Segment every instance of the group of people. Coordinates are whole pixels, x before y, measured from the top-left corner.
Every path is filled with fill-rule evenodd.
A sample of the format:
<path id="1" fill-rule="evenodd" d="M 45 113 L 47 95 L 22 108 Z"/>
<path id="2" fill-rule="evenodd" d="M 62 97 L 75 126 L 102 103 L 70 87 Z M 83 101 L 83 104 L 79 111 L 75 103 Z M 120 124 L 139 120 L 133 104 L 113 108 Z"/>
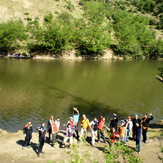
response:
<path id="1" fill-rule="evenodd" d="M 88 130 L 90 129 L 91 133 L 91 145 L 94 146 L 97 136 L 97 143 L 98 141 L 99 143 L 101 136 L 104 142 L 105 143 L 109 143 L 111 147 L 116 141 L 120 142 L 120 141 L 124 142 L 124 145 L 128 140 L 131 132 L 132 130 L 132 139 L 136 141 L 136 146 L 138 150 L 138 153 L 140 153 L 141 145 L 141 132 L 143 137 L 143 142 L 146 143 L 147 139 L 147 133 L 149 125 L 150 120 L 154 119 L 151 112 L 150 115 L 149 119 L 146 113 L 143 118 L 139 119 L 137 114 L 132 120 L 131 117 L 132 116 L 128 116 L 126 120 L 122 120 L 120 121 L 120 125 L 118 127 L 118 118 L 116 114 L 113 114 L 113 118 L 110 123 L 110 127 L 108 128 L 105 124 L 105 117 L 101 116 L 99 122 L 96 117 L 91 121 L 87 118 L 85 114 L 82 115 L 82 118 L 79 122 L 79 118 L 80 116 L 79 111 L 77 108 L 73 107 L 73 113 L 72 117 L 70 117 L 67 123 L 62 126 L 62 130 L 66 130 L 66 135 L 63 140 L 63 146 L 66 146 L 68 139 L 69 141 L 69 145 L 67 146 L 71 146 L 73 142 L 73 138 L 77 138 L 77 141 L 81 141 L 82 137 L 87 138 L 88 134 Z M 49 134 L 49 142 L 51 142 L 52 147 L 55 147 L 55 144 L 57 140 L 57 135 L 60 129 L 60 120 L 59 116 L 55 121 L 54 119 L 52 115 L 51 115 L 47 123 L 47 130 L 46 130 L 44 121 L 42 122 L 40 127 L 36 128 L 39 133 L 39 141 L 38 156 L 42 153 L 43 153 L 42 149 L 44 145 L 45 137 L 47 131 Z M 25 141 L 23 148 L 27 146 L 29 146 L 33 131 L 31 121 L 30 121 L 24 126 L 23 131 L 24 129 L 24 134 L 26 134 Z M 110 132 L 109 141 L 106 141 L 104 129 L 108 130 Z M 80 126 L 80 137 L 79 134 L 79 124 Z"/>

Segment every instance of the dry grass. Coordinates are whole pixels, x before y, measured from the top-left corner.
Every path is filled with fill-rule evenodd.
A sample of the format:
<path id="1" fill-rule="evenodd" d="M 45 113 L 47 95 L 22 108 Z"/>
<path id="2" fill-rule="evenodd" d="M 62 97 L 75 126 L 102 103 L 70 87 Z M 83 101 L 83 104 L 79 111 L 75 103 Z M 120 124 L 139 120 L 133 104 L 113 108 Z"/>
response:
<path id="1" fill-rule="evenodd" d="M 79 6 L 78 3 L 79 0 L 73 1 L 71 1 L 71 4 L 74 5 L 74 9 L 75 8 L 71 13 L 71 11 L 67 9 L 66 5 L 68 0 L 58 0 L 60 1 L 52 0 L 1 0 L 0 3 L 0 22 L 5 22 L 12 19 L 20 19 L 24 21 L 22 22 L 26 22 L 25 19 L 27 16 L 33 19 L 33 20 L 38 17 L 41 24 L 45 15 L 51 12 L 53 15 L 57 15 L 56 12 L 60 13 L 63 11 L 65 11 L 72 14 L 75 17 L 81 17 L 82 13 L 82 11 Z M 29 15 L 25 15 L 24 13 L 29 13 Z"/>

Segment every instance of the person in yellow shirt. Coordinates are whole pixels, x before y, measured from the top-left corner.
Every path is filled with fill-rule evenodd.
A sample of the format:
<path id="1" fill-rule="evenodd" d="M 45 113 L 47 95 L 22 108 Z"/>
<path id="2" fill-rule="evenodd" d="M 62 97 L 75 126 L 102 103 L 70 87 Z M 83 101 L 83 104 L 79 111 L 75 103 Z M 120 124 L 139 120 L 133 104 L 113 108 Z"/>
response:
<path id="1" fill-rule="evenodd" d="M 81 126 L 80 138 L 80 140 L 82 136 L 83 137 L 84 132 L 85 134 L 85 138 L 87 138 L 87 132 L 89 128 L 89 121 L 84 113 L 82 116 L 81 124 L 80 122 Z"/>

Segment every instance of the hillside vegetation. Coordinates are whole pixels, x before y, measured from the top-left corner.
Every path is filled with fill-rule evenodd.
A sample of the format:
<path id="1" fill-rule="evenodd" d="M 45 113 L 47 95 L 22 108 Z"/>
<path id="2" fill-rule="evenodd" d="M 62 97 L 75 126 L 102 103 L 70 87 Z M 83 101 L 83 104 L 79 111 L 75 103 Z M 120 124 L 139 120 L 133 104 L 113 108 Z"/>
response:
<path id="1" fill-rule="evenodd" d="M 140 58 L 144 57 L 151 58 L 163 58 L 163 41 L 162 37 L 163 21 L 163 4 L 161 0 L 125 0 L 127 1 L 119 0 L 75 0 L 45 0 L 47 1 L 39 0 L 2 0 L 0 3 L 0 52 L 13 53 L 21 50 L 31 53 L 60 54 L 66 51 L 76 50 L 76 56 L 83 55 L 90 55 L 94 54 L 103 55 L 104 50 L 108 49 L 112 49 L 115 55 L 126 57 Z"/>

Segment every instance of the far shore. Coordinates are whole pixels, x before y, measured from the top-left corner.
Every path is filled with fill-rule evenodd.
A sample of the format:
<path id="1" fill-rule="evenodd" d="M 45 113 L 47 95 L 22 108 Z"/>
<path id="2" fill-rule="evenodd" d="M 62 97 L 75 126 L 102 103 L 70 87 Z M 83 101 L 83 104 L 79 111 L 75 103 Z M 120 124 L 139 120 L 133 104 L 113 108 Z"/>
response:
<path id="1" fill-rule="evenodd" d="M 105 50 L 103 55 L 95 55 L 97 54 L 91 55 L 85 55 L 77 56 L 75 50 L 63 52 L 61 55 L 53 55 L 42 53 L 38 53 L 28 54 L 24 52 L 4 55 L 2 54 L 0 54 L 0 57 L 9 58 L 18 58 L 20 57 L 18 57 L 14 57 L 18 54 L 22 56 L 24 55 L 27 57 L 21 57 L 20 58 L 21 59 L 28 59 L 30 58 L 40 60 L 52 60 L 56 59 L 63 60 L 134 60 L 134 58 L 129 56 L 124 57 L 122 56 L 115 55 L 111 49 L 107 49 L 109 50 Z M 157 60 L 163 60 L 163 58 L 157 58 Z M 144 57 L 140 59 L 149 59 Z"/>

